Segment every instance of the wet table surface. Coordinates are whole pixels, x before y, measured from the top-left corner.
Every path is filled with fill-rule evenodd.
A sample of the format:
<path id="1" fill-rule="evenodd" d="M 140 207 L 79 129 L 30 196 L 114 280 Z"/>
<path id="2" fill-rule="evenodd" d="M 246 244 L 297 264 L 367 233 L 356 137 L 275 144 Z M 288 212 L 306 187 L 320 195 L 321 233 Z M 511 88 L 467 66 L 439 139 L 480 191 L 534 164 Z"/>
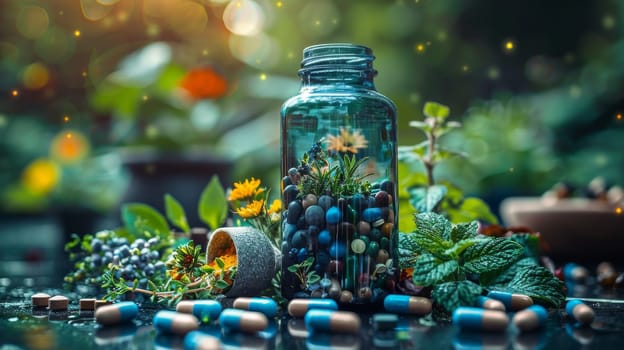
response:
<path id="1" fill-rule="evenodd" d="M 575 326 L 563 310 L 551 309 L 546 327 L 536 332 L 520 333 L 511 326 L 505 333 L 487 333 L 465 332 L 448 323 L 431 324 L 428 318 L 400 316 L 398 327 L 390 331 L 374 331 L 370 321 L 373 313 L 360 313 L 362 327 L 358 335 L 308 334 L 301 319 L 294 319 L 287 316 L 275 318 L 267 331 L 254 335 L 234 333 L 223 333 L 217 324 L 202 325 L 201 331 L 220 337 L 223 348 L 284 349 L 389 349 L 393 348 L 408 349 L 580 349 L 624 349 L 624 289 L 605 289 L 591 284 L 585 285 L 569 286 L 569 297 L 581 298 L 596 311 L 596 318 L 590 327 Z M 133 323 L 111 327 L 101 327 L 94 322 L 93 312 L 79 312 L 77 295 L 59 290 L 6 287 L 1 287 L 0 292 L 0 349 L 183 349 L 183 338 L 159 334 L 151 324 L 153 314 L 161 309 L 153 307 L 141 307 L 139 316 Z M 50 311 L 45 308 L 33 309 L 30 304 L 30 296 L 36 292 L 45 292 L 51 295 L 62 294 L 70 298 L 71 302 L 68 311 Z"/>

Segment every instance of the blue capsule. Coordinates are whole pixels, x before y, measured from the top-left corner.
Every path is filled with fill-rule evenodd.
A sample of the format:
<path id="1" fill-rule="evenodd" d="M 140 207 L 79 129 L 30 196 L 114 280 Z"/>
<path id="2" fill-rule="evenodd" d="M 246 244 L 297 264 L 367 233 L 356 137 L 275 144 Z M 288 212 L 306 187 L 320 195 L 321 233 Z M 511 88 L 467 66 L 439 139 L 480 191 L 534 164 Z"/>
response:
<path id="1" fill-rule="evenodd" d="M 375 208 L 370 208 L 364 209 L 364 210 L 362 214 L 362 218 L 366 221 L 370 223 L 375 227 L 380 226 L 382 223 L 383 225 L 382 212 L 380 208 L 373 207 Z"/>
<path id="2" fill-rule="evenodd" d="M 505 305 L 506 310 L 515 311 L 527 308 L 528 306 L 533 305 L 533 300 L 529 296 L 520 294 L 514 294 L 505 292 L 497 291 L 490 291 L 487 296 L 487 297 L 501 301 Z"/>
<path id="3" fill-rule="evenodd" d="M 548 318 L 548 314 L 545 308 L 539 305 L 532 305 L 527 308 L 516 313 L 513 317 L 512 321 L 519 330 L 523 332 L 533 331 L 537 329 L 542 328 L 545 324 Z"/>
<path id="4" fill-rule="evenodd" d="M 288 307 L 288 312 L 291 316 L 296 317 L 302 317 L 306 314 L 308 310 L 316 309 L 338 310 L 338 306 L 336 302 L 332 299 L 316 298 L 312 298 L 308 299 L 294 299 L 289 302 Z"/>
<path id="5" fill-rule="evenodd" d="M 322 230 L 319 234 L 317 239 L 319 244 L 324 245 L 326 245 L 325 246 L 330 244 L 332 239 L 331 234 L 328 230 Z"/>
<path id="6" fill-rule="evenodd" d="M 217 350 L 221 349 L 221 343 L 219 338 L 213 336 L 199 331 L 190 331 L 184 338 L 184 350 Z"/>
<path id="7" fill-rule="evenodd" d="M 500 301 L 492 298 L 490 298 L 483 296 L 478 296 L 476 301 L 475 306 L 480 307 L 486 309 L 504 311 L 506 311 L 505 305 Z"/>
<path id="8" fill-rule="evenodd" d="M 161 310 L 154 315 L 153 322 L 154 327 L 160 332 L 180 335 L 184 335 L 194 330 L 198 329 L 199 321 L 194 315 L 167 310 Z"/>
<path id="9" fill-rule="evenodd" d="M 238 309 L 260 312 L 269 318 L 274 317 L 277 313 L 277 303 L 273 299 L 260 297 L 240 297 L 235 299 L 233 303 L 233 308 Z"/>
<path id="10" fill-rule="evenodd" d="M 138 306 L 133 302 L 120 302 L 115 304 L 107 305 L 99 307 L 95 312 L 95 319 L 97 323 L 104 325 L 112 325 L 121 323 L 128 322 L 136 318 L 138 314 Z"/>
<path id="11" fill-rule="evenodd" d="M 311 309 L 305 315 L 304 320 L 307 329 L 311 332 L 316 331 L 334 333 L 352 333 L 357 334 L 359 331 L 361 323 L 359 316 L 353 312 L 345 311 L 339 311 L 320 309 Z"/>
<path id="12" fill-rule="evenodd" d="M 565 281 L 571 282 L 575 282 L 579 283 L 585 281 L 589 274 L 588 270 L 584 267 L 573 263 L 566 263 L 563 268 L 563 273 Z"/>
<path id="13" fill-rule="evenodd" d="M 339 208 L 332 206 L 327 210 L 326 215 L 326 223 L 329 224 L 336 224 L 340 222 L 342 218 L 342 214 Z"/>
<path id="14" fill-rule="evenodd" d="M 432 303 L 430 299 L 423 297 L 405 295 L 395 294 L 390 294 L 384 298 L 384 307 L 386 311 L 394 313 L 402 314 L 425 315 L 432 311 Z"/>
<path id="15" fill-rule="evenodd" d="M 463 329 L 473 331 L 483 331 L 500 332 L 505 330 L 509 323 L 509 319 L 506 313 L 498 310 L 490 310 L 472 307 L 459 307 L 453 312 L 452 319 L 452 323 Z"/>
<path id="16" fill-rule="evenodd" d="M 239 331 L 247 333 L 256 333 L 265 330 L 268 326 L 268 319 L 263 313 L 238 309 L 224 309 L 219 317 L 219 323 L 223 329 L 233 331 Z"/>
<path id="17" fill-rule="evenodd" d="M 206 322 L 216 320 L 220 314 L 222 310 L 222 306 L 218 301 L 212 300 L 183 300 L 178 303 L 176 307 L 176 311 L 182 313 L 192 314 L 196 317 L 202 322 Z"/>
<path id="18" fill-rule="evenodd" d="M 583 325 L 588 325 L 592 323 L 595 317 L 595 313 L 593 309 L 581 301 L 581 300 L 575 299 L 567 302 L 565 309 L 568 315 L 580 324 Z"/>

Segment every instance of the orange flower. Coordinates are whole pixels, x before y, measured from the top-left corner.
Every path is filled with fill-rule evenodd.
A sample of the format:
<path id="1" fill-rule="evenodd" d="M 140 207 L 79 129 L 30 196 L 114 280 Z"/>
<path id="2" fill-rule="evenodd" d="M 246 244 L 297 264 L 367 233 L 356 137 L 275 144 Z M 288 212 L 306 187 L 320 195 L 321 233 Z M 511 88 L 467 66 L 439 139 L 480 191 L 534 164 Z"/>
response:
<path id="1" fill-rule="evenodd" d="M 328 133 L 326 141 L 328 150 L 342 153 L 349 152 L 354 154 L 358 152 L 359 149 L 366 148 L 368 147 L 368 140 L 361 134 L 359 130 L 354 130 L 352 134 L 348 129 L 340 127 L 340 135 L 336 136 Z"/>
<path id="2" fill-rule="evenodd" d="M 267 211 L 268 215 L 269 214 L 279 213 L 281 211 L 282 207 L 282 203 L 280 199 L 275 199 L 270 206 Z"/>
<path id="3" fill-rule="evenodd" d="M 246 219 L 254 218 L 260 215 L 264 206 L 264 200 L 254 200 L 246 206 L 244 207 L 236 208 L 235 211 L 241 218 Z"/>
<path id="4" fill-rule="evenodd" d="M 226 93 L 228 85 L 226 80 L 214 70 L 209 67 L 204 68 L 199 68 L 191 70 L 183 77 L 180 83 L 180 87 L 186 91 L 192 99 L 202 99 L 206 98 L 211 99 L 215 99 L 221 97 Z"/>
<path id="5" fill-rule="evenodd" d="M 241 200 L 254 198 L 255 196 L 264 192 L 264 189 L 259 187 L 261 183 L 261 180 L 252 177 L 251 180 L 247 179 L 243 182 L 235 182 L 234 187 L 231 191 L 228 198 L 229 201 Z"/>

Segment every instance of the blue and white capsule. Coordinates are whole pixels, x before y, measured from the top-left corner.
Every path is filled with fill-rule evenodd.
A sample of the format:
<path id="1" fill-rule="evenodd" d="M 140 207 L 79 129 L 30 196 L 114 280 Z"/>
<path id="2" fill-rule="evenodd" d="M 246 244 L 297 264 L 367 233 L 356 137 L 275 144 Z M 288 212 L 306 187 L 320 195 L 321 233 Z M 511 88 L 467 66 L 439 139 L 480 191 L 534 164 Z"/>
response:
<path id="1" fill-rule="evenodd" d="M 224 309 L 219 317 L 219 323 L 224 330 L 229 331 L 238 331 L 246 333 L 255 333 L 263 331 L 268 327 L 268 318 L 262 313 L 254 311 L 248 311 L 240 309 L 236 309 L 228 308 L 229 309 Z"/>
<path id="2" fill-rule="evenodd" d="M 578 265 L 574 263 L 566 263 L 563 268 L 563 274 L 565 281 L 569 282 L 580 283 L 584 282 L 588 278 L 589 272 L 585 267 Z"/>
<path id="3" fill-rule="evenodd" d="M 525 309 L 518 312 L 513 316 L 512 321 L 516 328 L 522 332 L 527 332 L 534 331 L 538 329 L 543 328 L 546 323 L 548 318 L 548 314 L 547 310 L 543 307 L 539 305 L 531 305 Z"/>
<path id="4" fill-rule="evenodd" d="M 472 307 L 459 307 L 453 312 L 452 319 L 452 323 L 463 329 L 473 331 L 503 332 L 509 325 L 509 318 L 505 312 Z"/>
<path id="5" fill-rule="evenodd" d="M 430 299 L 423 297 L 405 295 L 395 294 L 389 294 L 384 299 L 384 307 L 386 311 L 399 314 L 424 315 L 429 314 L 432 310 L 432 303 Z"/>
<path id="6" fill-rule="evenodd" d="M 312 309 L 305 314 L 304 321 L 309 332 L 348 333 L 357 334 L 359 331 L 361 323 L 359 316 L 353 312 L 345 311 L 339 311 L 320 309 Z"/>
<path id="7" fill-rule="evenodd" d="M 199 319 L 203 323 L 209 322 L 217 319 L 222 311 L 222 306 L 218 301 L 214 300 L 185 300 L 179 302 L 176 307 L 176 311 L 180 313 L 192 314 Z"/>
<path id="8" fill-rule="evenodd" d="M 490 291 L 487 296 L 487 297 L 498 300 L 504 304 L 506 310 L 511 311 L 516 311 L 521 310 L 533 305 L 533 300 L 529 296 L 520 294 L 510 293 L 498 291 Z"/>
<path id="9" fill-rule="evenodd" d="M 190 332 L 199 328 L 199 320 L 191 314 L 186 314 L 168 310 L 161 310 L 154 315 L 153 322 L 154 327 L 159 331 L 165 333 L 181 335 L 185 335 Z"/>
<path id="10" fill-rule="evenodd" d="M 190 331 L 184 338 L 184 350 L 217 350 L 221 349 L 221 344 L 220 339 L 216 337 L 199 331 Z"/>
<path id="11" fill-rule="evenodd" d="M 99 307 L 95 312 L 95 318 L 96 322 L 100 324 L 105 326 L 118 324 L 122 323 L 129 322 L 136 318 L 138 314 L 138 306 L 133 302 L 120 302 L 115 304 L 107 305 Z"/>
<path id="12" fill-rule="evenodd" d="M 506 311 L 505 305 L 500 301 L 492 298 L 489 298 L 485 296 L 478 296 L 476 301 L 475 304 L 476 307 L 492 310 Z"/>
<path id="13" fill-rule="evenodd" d="M 576 299 L 567 302 L 565 309 L 566 309 L 567 314 L 580 324 L 585 326 L 590 324 L 594 321 L 595 313 L 593 309 L 586 304 L 580 300 Z"/>
<path id="14" fill-rule="evenodd" d="M 288 312 L 291 316 L 296 317 L 304 317 L 307 312 L 312 309 L 338 310 L 338 306 L 335 300 L 331 299 L 319 298 L 301 299 L 293 299 L 289 302 L 288 307 Z"/>
<path id="15" fill-rule="evenodd" d="M 238 309 L 259 312 L 263 314 L 269 318 L 275 317 L 278 308 L 276 303 L 273 299 L 260 297 L 240 297 L 235 299 L 233 303 L 233 308 Z"/>

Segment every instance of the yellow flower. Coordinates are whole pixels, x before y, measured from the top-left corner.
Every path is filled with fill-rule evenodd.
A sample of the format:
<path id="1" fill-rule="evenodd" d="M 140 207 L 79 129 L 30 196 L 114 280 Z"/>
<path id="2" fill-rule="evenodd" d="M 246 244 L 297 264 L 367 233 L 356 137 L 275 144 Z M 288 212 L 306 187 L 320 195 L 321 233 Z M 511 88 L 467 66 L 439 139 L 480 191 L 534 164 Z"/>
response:
<path id="1" fill-rule="evenodd" d="M 243 207 L 236 208 L 235 211 L 241 218 L 246 219 L 254 218 L 260 215 L 264 206 L 264 200 L 253 200 L 252 202 Z"/>
<path id="2" fill-rule="evenodd" d="M 280 199 L 275 199 L 272 203 L 268 209 L 267 213 L 270 214 L 278 213 L 281 211 L 282 207 L 282 203 Z"/>
<path id="3" fill-rule="evenodd" d="M 254 198 L 255 196 L 264 192 L 264 188 L 259 188 L 261 181 L 252 177 L 251 180 L 247 179 L 243 182 L 235 182 L 234 187 L 231 191 L 228 198 L 229 201 L 241 200 Z"/>
<path id="4" fill-rule="evenodd" d="M 340 127 L 340 135 L 336 136 L 337 135 L 328 134 L 326 138 L 327 148 L 330 151 L 335 151 L 341 153 L 349 152 L 354 154 L 358 152 L 359 149 L 367 148 L 368 144 L 368 140 L 361 134 L 359 130 L 353 130 L 353 134 L 347 129 Z"/>
<path id="5" fill-rule="evenodd" d="M 44 195 L 52 191 L 59 181 L 61 174 L 61 170 L 55 162 L 45 158 L 39 158 L 28 165 L 24 170 L 21 177 L 21 181 L 24 186 L 33 192 L 39 194 Z"/>

